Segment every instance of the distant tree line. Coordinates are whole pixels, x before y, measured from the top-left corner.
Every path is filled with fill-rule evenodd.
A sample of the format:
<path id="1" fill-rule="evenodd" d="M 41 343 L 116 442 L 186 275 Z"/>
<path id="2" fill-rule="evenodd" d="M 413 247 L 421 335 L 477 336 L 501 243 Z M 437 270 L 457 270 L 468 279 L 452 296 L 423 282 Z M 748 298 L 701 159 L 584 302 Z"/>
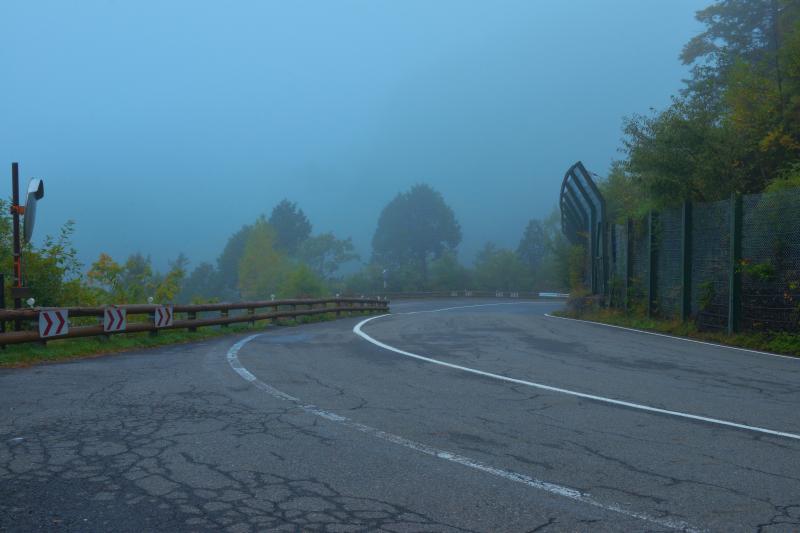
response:
<path id="1" fill-rule="evenodd" d="M 569 284 L 563 265 L 570 250 L 561 235 L 555 214 L 546 220 L 530 220 L 515 250 L 486 243 L 471 266 L 460 262 L 457 250 L 463 236 L 455 214 L 438 191 L 422 183 L 394 197 L 381 212 L 372 242 L 372 254 L 368 262 L 362 264 L 350 238 L 340 239 L 330 232 L 314 234 L 312 224 L 298 204 L 283 199 L 269 214 L 243 226 L 229 237 L 215 263 L 203 262 L 191 268 L 188 257 L 179 253 L 163 273 L 153 268 L 150 257 L 138 252 L 119 262 L 104 252 L 86 269 L 79 263 L 71 239 L 74 230 L 73 223 L 66 224 L 57 238 L 47 238 L 39 248 L 27 245 L 24 255 L 26 278 L 39 305 L 96 305 L 108 303 L 143 303 L 147 301 L 184 303 L 320 296 L 334 294 L 379 294 L 386 291 L 509 290 L 559 289 Z M 0 263 L 10 287 L 11 243 L 7 204 L 0 201 Z"/>

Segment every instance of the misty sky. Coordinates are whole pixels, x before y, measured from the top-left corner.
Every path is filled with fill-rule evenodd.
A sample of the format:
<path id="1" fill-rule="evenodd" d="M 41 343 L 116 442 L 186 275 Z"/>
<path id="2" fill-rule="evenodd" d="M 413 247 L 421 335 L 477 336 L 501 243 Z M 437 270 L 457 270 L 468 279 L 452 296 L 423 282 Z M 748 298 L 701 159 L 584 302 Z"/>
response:
<path id="1" fill-rule="evenodd" d="M 546 216 L 555 204 L 564 170 L 578 159 L 602 176 L 618 153 L 622 116 L 665 106 L 687 73 L 677 57 L 683 44 L 701 29 L 692 16 L 711 0 L 491 0 L 145 1 L 1 1 L 0 70 L 0 194 L 10 196 L 10 162 L 19 160 L 23 177 L 44 177 L 47 193 L 38 211 L 36 243 L 70 218 L 77 222 L 76 244 L 87 266 L 103 250 L 121 261 L 134 250 L 151 254 L 159 269 L 182 250 L 194 264 L 216 259 L 228 236 L 285 197 L 299 202 L 318 232 L 331 230 L 341 237 L 351 236 L 366 260 L 379 211 L 397 192 L 424 181 L 443 193 L 463 228 L 462 257 L 469 261 L 486 240 L 514 247 L 528 219 Z"/>

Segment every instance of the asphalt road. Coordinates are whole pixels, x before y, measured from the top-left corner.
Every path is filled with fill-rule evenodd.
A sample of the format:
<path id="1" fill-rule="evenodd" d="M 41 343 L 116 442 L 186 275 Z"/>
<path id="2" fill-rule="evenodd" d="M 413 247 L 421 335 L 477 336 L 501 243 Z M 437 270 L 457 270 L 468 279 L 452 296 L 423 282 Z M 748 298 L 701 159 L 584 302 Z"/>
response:
<path id="1" fill-rule="evenodd" d="M 707 345 L 544 316 L 557 304 L 538 302 L 503 303 L 460 299 L 393 304 L 393 315 L 367 321 L 361 317 L 79 361 L 0 372 L 0 529 L 11 531 L 252 531 L 277 530 L 370 531 L 800 531 L 800 360 Z"/>

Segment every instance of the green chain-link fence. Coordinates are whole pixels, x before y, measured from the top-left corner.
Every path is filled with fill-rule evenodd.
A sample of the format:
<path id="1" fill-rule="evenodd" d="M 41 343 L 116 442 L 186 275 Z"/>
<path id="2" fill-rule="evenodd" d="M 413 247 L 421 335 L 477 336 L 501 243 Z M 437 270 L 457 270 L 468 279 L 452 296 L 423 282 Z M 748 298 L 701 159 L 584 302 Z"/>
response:
<path id="1" fill-rule="evenodd" d="M 672 319 L 684 318 L 694 320 L 701 330 L 800 331 L 800 190 L 776 193 L 748 195 L 711 203 L 697 203 L 664 210 L 647 218 L 609 226 L 609 280 L 607 294 L 610 305 Z"/>
<path id="2" fill-rule="evenodd" d="M 720 201 L 707 204 L 694 204 L 693 208 L 691 266 L 691 312 L 701 329 L 725 329 L 728 323 L 730 248 L 730 201 Z"/>
<path id="3" fill-rule="evenodd" d="M 664 317 L 673 318 L 680 316 L 681 288 L 682 271 L 681 260 L 682 213 L 680 208 L 662 211 L 656 218 L 654 240 L 656 264 L 656 270 L 655 307 L 656 313 Z"/>
<path id="4" fill-rule="evenodd" d="M 742 256 L 740 261 L 742 301 L 741 326 L 748 329 L 761 330 L 797 330 L 800 319 L 798 307 L 800 303 L 800 208 L 800 191 L 792 190 L 778 193 L 750 195 L 743 197 L 742 236 Z"/>

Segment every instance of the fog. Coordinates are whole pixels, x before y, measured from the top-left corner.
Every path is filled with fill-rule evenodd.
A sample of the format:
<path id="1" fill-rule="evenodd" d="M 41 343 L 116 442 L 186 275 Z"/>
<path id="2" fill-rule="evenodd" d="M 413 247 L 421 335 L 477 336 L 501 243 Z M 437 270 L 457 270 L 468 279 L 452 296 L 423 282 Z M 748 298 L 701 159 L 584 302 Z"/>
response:
<path id="1" fill-rule="evenodd" d="M 682 45 L 700 30 L 692 15 L 706 0 L 512 1 L 291 1 L 47 2 L 6 0 L 0 6 L 3 34 L 0 49 L 0 158 L 3 196 L 9 195 L 10 162 L 20 161 L 22 177 L 44 177 L 47 194 L 39 208 L 35 241 L 72 218 L 78 224 L 74 242 L 87 266 L 102 251 L 120 259 L 137 250 L 150 255 L 159 269 L 181 251 L 195 264 L 215 259 L 231 233 L 285 198 L 298 202 L 314 225 L 314 232 L 332 231 L 339 237 L 351 236 L 365 261 L 380 210 L 396 193 L 422 181 L 442 192 L 464 230 L 460 256 L 467 262 L 486 241 L 515 247 L 527 220 L 546 216 L 555 205 L 563 172 L 577 159 L 602 176 L 619 152 L 622 116 L 665 106 L 687 72 L 677 59 Z"/>

